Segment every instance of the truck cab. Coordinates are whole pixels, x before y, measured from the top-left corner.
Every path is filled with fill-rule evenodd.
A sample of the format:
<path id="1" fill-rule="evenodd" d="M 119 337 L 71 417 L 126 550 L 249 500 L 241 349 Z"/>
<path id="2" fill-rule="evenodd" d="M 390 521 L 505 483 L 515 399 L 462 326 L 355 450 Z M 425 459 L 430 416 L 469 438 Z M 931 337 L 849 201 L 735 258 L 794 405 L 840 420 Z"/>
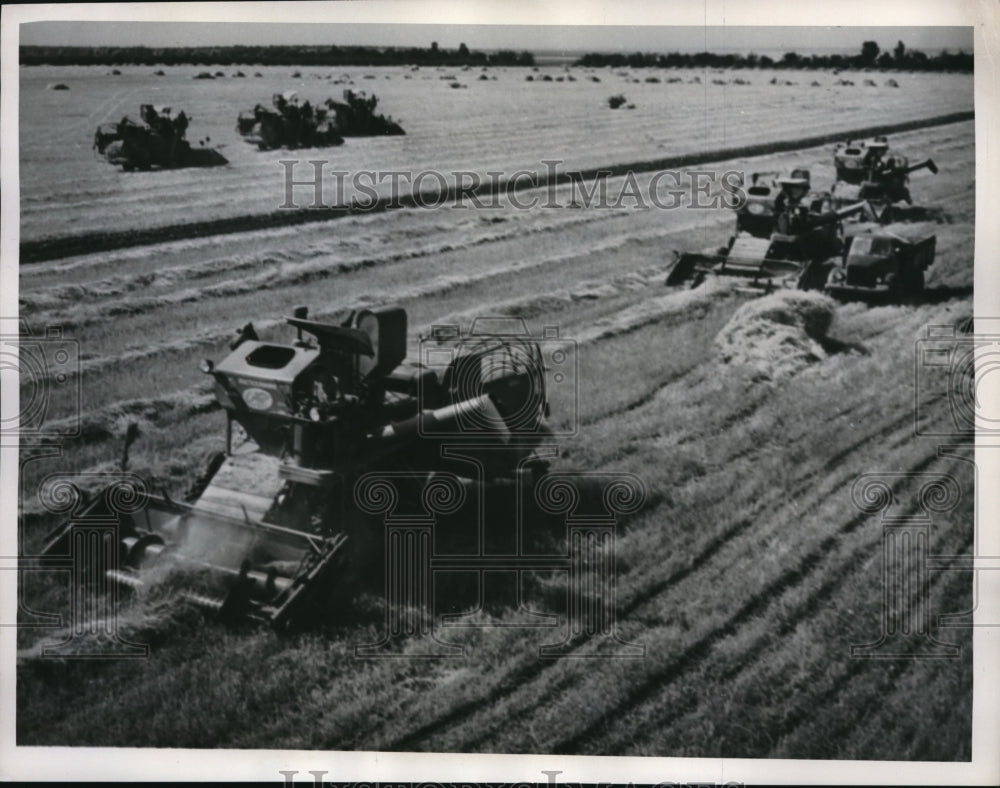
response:
<path id="1" fill-rule="evenodd" d="M 917 239 L 909 239 L 890 232 L 858 234 L 850 239 L 840 263 L 830 271 L 824 290 L 835 296 L 880 296 L 894 298 L 906 294 L 917 294 L 923 291 L 925 271 L 933 262 L 937 237 L 933 235 Z"/>

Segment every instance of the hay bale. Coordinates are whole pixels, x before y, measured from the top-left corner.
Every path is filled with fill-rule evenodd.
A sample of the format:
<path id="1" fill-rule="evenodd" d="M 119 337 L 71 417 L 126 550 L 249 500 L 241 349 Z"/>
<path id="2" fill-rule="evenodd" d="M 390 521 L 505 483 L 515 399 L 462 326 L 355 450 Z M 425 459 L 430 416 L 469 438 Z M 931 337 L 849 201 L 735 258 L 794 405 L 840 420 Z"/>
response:
<path id="1" fill-rule="evenodd" d="M 823 342 L 834 318 L 835 302 L 827 296 L 815 291 L 788 290 L 775 293 L 747 303 L 740 308 L 715 338 L 715 350 L 722 363 L 750 368 L 757 379 L 773 381 L 792 375 L 826 358 Z"/>

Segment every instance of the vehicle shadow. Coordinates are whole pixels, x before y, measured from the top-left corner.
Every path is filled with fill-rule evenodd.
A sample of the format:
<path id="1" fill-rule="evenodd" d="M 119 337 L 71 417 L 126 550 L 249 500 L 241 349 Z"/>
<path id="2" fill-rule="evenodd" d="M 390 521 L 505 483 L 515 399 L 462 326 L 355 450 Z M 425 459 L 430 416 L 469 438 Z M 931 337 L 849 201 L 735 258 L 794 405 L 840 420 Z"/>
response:
<path id="1" fill-rule="evenodd" d="M 229 163 L 228 159 L 222 155 L 218 149 L 212 148 L 192 148 L 182 165 L 174 168 L 177 169 L 183 167 L 213 167 L 225 165 Z"/>
<path id="2" fill-rule="evenodd" d="M 833 297 L 842 303 L 860 302 L 872 306 L 900 305 L 911 306 L 917 306 L 939 304 L 955 299 L 973 296 L 973 286 L 956 287 L 952 286 L 937 286 L 923 289 L 921 292 L 895 296 L 883 293 L 875 294 L 856 293 L 850 294 L 839 294 Z"/>
<path id="3" fill-rule="evenodd" d="M 847 342 L 828 336 L 816 338 L 817 342 L 829 356 L 844 353 L 854 353 L 865 356 L 871 355 L 871 352 L 863 345 L 859 343 Z"/>

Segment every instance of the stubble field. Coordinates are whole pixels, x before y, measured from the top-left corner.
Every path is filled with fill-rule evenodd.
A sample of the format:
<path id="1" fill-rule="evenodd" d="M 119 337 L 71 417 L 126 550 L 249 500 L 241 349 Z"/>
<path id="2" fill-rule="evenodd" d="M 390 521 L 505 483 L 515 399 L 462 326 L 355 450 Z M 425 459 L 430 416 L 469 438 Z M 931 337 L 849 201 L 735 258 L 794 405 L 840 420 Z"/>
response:
<path id="1" fill-rule="evenodd" d="M 973 475 L 968 461 L 937 451 L 942 440 L 915 433 L 915 386 L 927 387 L 921 433 L 944 430 L 952 417 L 941 380 L 915 368 L 916 343 L 931 325 L 965 326 L 972 313 L 975 140 L 971 121 L 891 134 L 892 145 L 915 159 L 932 155 L 942 172 L 913 174 L 911 220 L 936 233 L 938 253 L 924 297 L 896 305 L 832 304 L 831 340 L 822 346 L 725 361 L 716 338 L 754 297 L 721 282 L 688 291 L 663 286 L 672 250 L 719 246 L 732 231 L 733 215 L 723 210 L 574 208 L 564 185 L 556 208 L 405 209 L 306 224 L 176 240 L 21 265 L 20 310 L 34 331 L 56 324 L 81 344 L 80 374 L 52 392 L 49 415 L 55 425 L 81 417 L 81 436 L 64 442 L 62 456 L 25 460 L 21 477 L 25 549 L 37 549 L 48 524 L 33 491 L 46 473 L 112 468 L 129 422 L 141 428 L 130 465 L 178 495 L 222 444 L 223 420 L 197 367 L 201 357 L 221 359 L 234 329 L 252 319 L 265 336 L 286 336 L 279 323 L 298 303 L 327 318 L 366 304 L 397 303 L 408 310 L 412 335 L 431 325 L 498 313 L 523 316 L 534 330 L 552 324 L 579 344 L 578 413 L 571 391 L 553 391 L 552 414 L 557 427 L 576 417 L 580 431 L 562 442 L 554 470 L 636 473 L 651 492 L 647 506 L 621 523 L 616 545 L 618 622 L 622 639 L 645 647 L 639 659 L 540 659 L 537 648 L 555 633 L 516 627 L 517 611 L 497 611 L 479 627 L 443 630 L 441 638 L 467 647 L 456 659 L 358 660 L 354 646 L 379 639 L 378 614 L 285 637 L 258 630 L 229 630 L 191 613 L 139 601 L 122 609 L 122 625 L 132 638 L 153 644 L 149 660 L 102 664 L 36 658 L 45 630 L 22 631 L 17 720 L 19 744 L 356 749 L 754 757 L 961 760 L 970 758 L 972 659 L 969 630 L 935 628 L 935 638 L 961 646 L 959 659 L 852 660 L 850 646 L 878 640 L 882 611 L 882 525 L 852 502 L 851 487 L 863 473 L 949 473 L 963 492 L 955 507 L 934 517 L 929 549 L 934 556 L 972 553 Z M 772 72 L 629 72 L 572 70 L 576 82 L 524 82 L 525 70 L 454 71 L 348 68 L 355 88 L 371 90 L 408 132 L 404 138 L 356 140 L 317 154 L 337 168 L 514 170 L 554 158 L 580 169 L 647 161 L 971 111 L 971 76 L 901 74 L 891 89 L 885 75 L 784 72 L 777 76 L 798 85 L 769 84 Z M 261 153 L 240 142 L 233 128 L 237 111 L 289 87 L 315 101 L 341 90 L 317 70 L 261 69 L 264 77 L 194 82 L 195 68 L 174 68 L 158 79 L 133 67 L 117 78 L 100 69 L 23 69 L 21 83 L 21 242 L 102 231 L 144 229 L 273 212 L 282 200 L 281 152 Z M 231 162 L 221 169 L 122 174 L 96 158 L 88 146 L 96 122 L 136 113 L 140 102 L 171 103 L 193 115 L 189 139 L 209 134 Z M 747 158 L 709 157 L 704 169 L 757 171 L 809 166 L 815 184 L 833 184 L 831 144 Z M 964 571 L 931 572 L 930 606 L 935 616 L 972 608 L 971 581 Z M 54 609 L 65 603 L 65 590 L 29 573 L 23 585 L 31 609 Z M 893 491 L 901 511 L 916 512 L 914 484 L 900 476 Z M 623 91 L 637 109 L 610 111 L 604 100 Z M 558 613 L 557 594 L 540 593 L 528 603 Z M 595 646 L 585 638 L 574 640 L 572 656 L 586 656 Z M 53 80 L 67 83 L 71 91 L 44 91 Z M 468 88 L 448 88 L 451 73 Z"/>

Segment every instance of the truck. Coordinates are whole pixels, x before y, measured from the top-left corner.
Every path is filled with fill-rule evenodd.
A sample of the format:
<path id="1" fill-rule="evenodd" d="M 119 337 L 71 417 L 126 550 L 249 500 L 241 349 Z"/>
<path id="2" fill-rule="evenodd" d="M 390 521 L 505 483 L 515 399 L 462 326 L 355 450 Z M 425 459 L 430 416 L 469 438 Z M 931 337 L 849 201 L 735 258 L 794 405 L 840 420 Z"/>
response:
<path id="1" fill-rule="evenodd" d="M 842 256 L 830 270 L 824 288 L 827 293 L 837 298 L 866 298 L 877 297 L 896 300 L 902 297 L 919 295 L 925 287 L 925 272 L 934 261 L 936 236 L 932 234 L 910 239 L 895 232 L 881 230 L 863 233 L 849 238 Z"/>

